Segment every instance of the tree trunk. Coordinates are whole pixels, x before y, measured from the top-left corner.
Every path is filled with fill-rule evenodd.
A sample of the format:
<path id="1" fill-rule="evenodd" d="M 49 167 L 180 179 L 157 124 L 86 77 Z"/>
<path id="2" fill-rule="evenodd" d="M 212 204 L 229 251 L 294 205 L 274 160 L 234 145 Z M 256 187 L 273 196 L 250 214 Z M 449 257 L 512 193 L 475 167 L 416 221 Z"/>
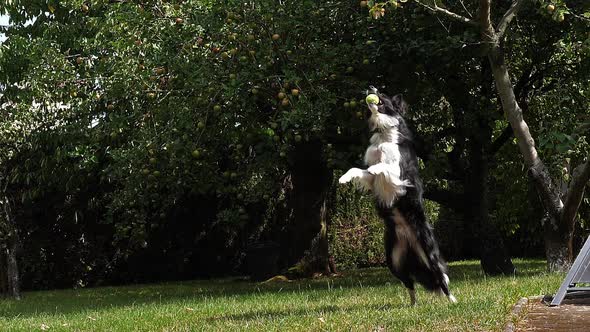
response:
<path id="1" fill-rule="evenodd" d="M 470 168 L 465 182 L 466 192 L 466 197 L 469 204 L 466 213 L 467 217 L 465 221 L 467 229 L 471 229 L 471 233 L 477 242 L 476 251 L 480 259 L 482 270 L 488 275 L 510 275 L 515 273 L 515 269 L 504 243 L 501 233 L 489 217 L 489 200 L 488 196 L 489 190 L 487 183 L 489 171 L 485 145 L 483 142 L 487 140 L 491 142 L 491 133 L 486 134 L 486 125 L 480 121 L 477 132 L 472 133 L 469 142 Z"/>
<path id="2" fill-rule="evenodd" d="M 573 231 L 565 230 L 560 228 L 561 221 L 550 218 L 546 215 L 543 219 L 545 249 L 548 268 L 549 271 L 554 271 L 567 272 L 571 266 L 573 258 Z"/>
<path id="3" fill-rule="evenodd" d="M 20 278 L 17 257 L 20 246 L 20 240 L 13 213 L 12 212 L 10 199 L 5 195 L 2 202 L 5 222 L 8 232 L 6 236 L 6 246 L 5 250 L 6 262 L 6 273 L 7 295 L 12 298 L 16 299 L 20 299 L 21 296 L 20 291 Z"/>
<path id="4" fill-rule="evenodd" d="M 17 254 L 19 246 L 19 242 L 18 235 L 14 234 L 16 235 L 10 237 L 8 241 L 8 247 L 6 251 L 7 263 L 7 276 L 8 296 L 15 299 L 19 300 L 21 298 L 20 289 L 20 278 L 17 260 Z"/>
<path id="5" fill-rule="evenodd" d="M 573 250 L 573 237 L 575 226 L 576 215 L 584 194 L 586 184 L 590 177 L 590 160 L 588 160 L 574 169 L 572 173 L 572 179 L 568 187 L 564 190 L 565 203 L 558 217 L 559 219 L 553 218 L 546 214 L 542 221 L 544 229 L 544 236 L 547 261 L 549 271 L 559 271 L 563 272 L 568 271 L 572 263 L 574 255 Z"/>
<path id="6" fill-rule="evenodd" d="M 304 142 L 297 145 L 293 154 L 291 175 L 293 187 L 291 202 L 294 217 L 293 226 L 290 232 L 292 241 L 290 247 L 289 262 L 293 266 L 290 270 L 291 274 L 308 276 L 317 272 L 324 273 L 330 273 L 330 263 L 328 249 L 328 225 L 326 205 L 332 182 L 332 171 L 327 167 L 323 152 L 323 147 L 320 141 Z"/>
<path id="7" fill-rule="evenodd" d="M 7 267 L 6 265 L 7 259 L 5 255 L 5 250 L 0 250 L 0 295 L 7 295 L 8 293 L 7 275 L 6 270 L 7 272 Z"/>
<path id="8" fill-rule="evenodd" d="M 482 10 L 481 23 L 483 41 L 489 45 L 488 58 L 492 71 L 496 88 L 505 114 L 512 128 L 525 163 L 529 170 L 529 175 L 536 188 L 547 215 L 546 220 L 556 221 L 547 224 L 557 224 L 562 222 L 561 216 L 564 205 L 559 194 L 559 190 L 553 182 L 547 169 L 538 155 L 534 140 L 531 135 L 527 124 L 524 120 L 522 111 L 516 99 L 513 86 L 505 63 L 504 54 L 500 44 L 499 37 L 491 24 L 489 12 L 490 0 L 480 0 L 480 10 Z M 550 241 L 545 245 L 548 251 L 548 266 L 551 271 L 557 266 L 563 266 L 571 263 L 571 255 L 563 253 L 564 248 L 571 247 L 571 236 L 564 233 L 552 236 L 545 226 L 545 239 Z M 568 241 L 560 245 L 561 249 L 555 248 L 559 241 Z M 563 226 L 559 225 L 558 229 L 563 230 Z"/>
<path id="9" fill-rule="evenodd" d="M 492 143 L 492 131 L 489 121 L 489 116 L 483 113 L 486 108 L 481 106 L 478 102 L 471 102 L 468 96 L 471 89 L 466 81 L 457 78 L 446 81 L 450 88 L 447 93 L 453 110 L 455 123 L 457 123 L 456 146 L 459 156 L 466 148 L 469 161 L 456 167 L 455 173 L 463 173 L 465 204 L 459 206 L 464 217 L 464 228 L 468 230 L 464 244 L 464 253 L 479 256 L 482 268 L 486 274 L 491 275 L 503 274 L 508 275 L 513 274 L 515 270 L 501 233 L 489 217 L 489 190 L 487 181 L 489 176 L 489 159 L 488 152 Z M 482 81 L 482 93 L 486 96 L 491 95 L 487 88 L 490 79 Z M 482 66 L 484 73 L 489 71 L 489 67 Z M 458 155 L 454 159 L 461 159 Z M 469 118 L 469 123 L 465 120 Z"/>
<path id="10" fill-rule="evenodd" d="M 496 87 L 500 96 L 505 113 L 517 139 L 520 150 L 526 164 L 529 169 L 529 175 L 538 192 L 543 207 L 547 215 L 544 220 L 545 245 L 549 271 L 562 271 L 570 265 L 572 260 L 571 247 L 572 234 L 561 223 L 561 214 L 564 206 L 559 195 L 559 190 L 554 184 L 547 169 L 537 154 L 534 141 L 530 134 L 528 126 L 522 117 L 522 111 L 517 103 L 501 51 L 499 47 L 495 47 L 490 53 L 489 59 L 495 79 Z"/>

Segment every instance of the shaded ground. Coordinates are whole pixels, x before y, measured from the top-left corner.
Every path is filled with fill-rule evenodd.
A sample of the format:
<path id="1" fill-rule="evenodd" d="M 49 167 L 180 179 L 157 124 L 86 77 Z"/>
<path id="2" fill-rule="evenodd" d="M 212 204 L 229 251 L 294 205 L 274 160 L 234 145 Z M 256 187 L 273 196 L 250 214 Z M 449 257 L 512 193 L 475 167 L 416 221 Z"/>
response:
<path id="1" fill-rule="evenodd" d="M 572 332 L 585 332 L 590 331 L 590 293 L 583 296 L 579 296 L 565 299 L 560 307 L 549 307 L 546 303 L 550 302 L 550 299 L 537 299 L 529 301 L 524 311 L 524 317 L 517 325 L 516 331 L 533 331 L 537 332 L 550 331 L 559 332 L 563 331 Z"/>

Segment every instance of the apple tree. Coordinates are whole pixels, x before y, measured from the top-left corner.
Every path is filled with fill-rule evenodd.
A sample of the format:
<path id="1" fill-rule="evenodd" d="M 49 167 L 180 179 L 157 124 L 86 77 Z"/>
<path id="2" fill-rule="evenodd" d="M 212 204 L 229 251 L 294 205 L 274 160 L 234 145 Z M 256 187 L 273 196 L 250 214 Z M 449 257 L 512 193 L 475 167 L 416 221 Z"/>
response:
<path id="1" fill-rule="evenodd" d="M 333 168 L 358 156 L 359 133 L 363 130 L 361 92 L 376 71 L 371 56 L 378 46 L 367 42 L 367 22 L 356 3 L 329 2 L 283 3 L 267 2 L 171 1 L 118 2 L 70 0 L 58 1 L 10 2 L 0 8 L 9 13 L 13 24 L 6 32 L 8 39 L 2 46 L 3 109 L 8 110 L 2 125 L 28 120 L 28 131 L 19 144 L 26 148 L 19 154 L 7 150 L 3 166 L 19 210 L 32 205 L 40 213 L 33 218 L 18 217 L 17 229 L 47 225 L 66 233 L 72 226 L 83 250 L 67 250 L 80 264 L 78 276 L 123 262 L 142 252 L 173 252 L 190 257 L 191 246 L 211 247 L 219 252 L 234 252 L 250 243 L 274 237 L 264 231 L 271 228 L 287 234 L 281 244 L 284 264 L 290 266 L 304 258 L 303 271 L 327 269 L 326 206 Z M 166 233 L 179 215 L 192 220 L 191 232 Z M 101 242 L 111 249 L 102 258 L 90 261 L 81 254 Z M 111 244 L 93 235 L 112 232 Z M 42 217 L 45 205 L 53 212 Z M 48 247 L 59 245 L 47 240 Z"/>

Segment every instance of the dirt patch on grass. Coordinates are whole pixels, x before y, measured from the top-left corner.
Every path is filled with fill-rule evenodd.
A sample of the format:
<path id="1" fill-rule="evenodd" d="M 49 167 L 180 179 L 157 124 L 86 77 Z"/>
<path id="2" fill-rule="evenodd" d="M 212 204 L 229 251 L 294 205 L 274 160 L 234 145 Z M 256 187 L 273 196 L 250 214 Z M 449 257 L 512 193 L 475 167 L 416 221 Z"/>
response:
<path id="1" fill-rule="evenodd" d="M 514 307 L 520 317 L 515 321 L 509 322 L 505 330 L 507 332 L 517 331 L 518 332 L 543 332 L 547 331 L 558 332 L 585 332 L 590 331 L 590 295 L 585 296 L 573 297 L 564 300 L 561 306 L 555 307 L 551 307 L 546 304 L 552 299 L 544 298 L 532 298 L 524 303 L 519 302 L 521 305 L 521 309 L 517 310 L 518 304 Z"/>

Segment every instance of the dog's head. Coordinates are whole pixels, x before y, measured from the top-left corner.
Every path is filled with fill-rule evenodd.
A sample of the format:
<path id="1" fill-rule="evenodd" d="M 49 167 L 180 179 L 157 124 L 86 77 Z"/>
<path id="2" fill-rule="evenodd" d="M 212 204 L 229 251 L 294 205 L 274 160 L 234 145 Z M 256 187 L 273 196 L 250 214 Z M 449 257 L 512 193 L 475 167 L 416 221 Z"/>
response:
<path id="1" fill-rule="evenodd" d="M 369 104 L 368 108 L 370 112 L 369 121 L 370 130 L 382 130 L 398 126 L 407 109 L 407 105 L 401 94 L 390 97 L 378 91 L 375 87 L 371 86 L 367 92 L 367 94 L 374 94 L 378 95 L 380 100 L 378 104 Z"/>

